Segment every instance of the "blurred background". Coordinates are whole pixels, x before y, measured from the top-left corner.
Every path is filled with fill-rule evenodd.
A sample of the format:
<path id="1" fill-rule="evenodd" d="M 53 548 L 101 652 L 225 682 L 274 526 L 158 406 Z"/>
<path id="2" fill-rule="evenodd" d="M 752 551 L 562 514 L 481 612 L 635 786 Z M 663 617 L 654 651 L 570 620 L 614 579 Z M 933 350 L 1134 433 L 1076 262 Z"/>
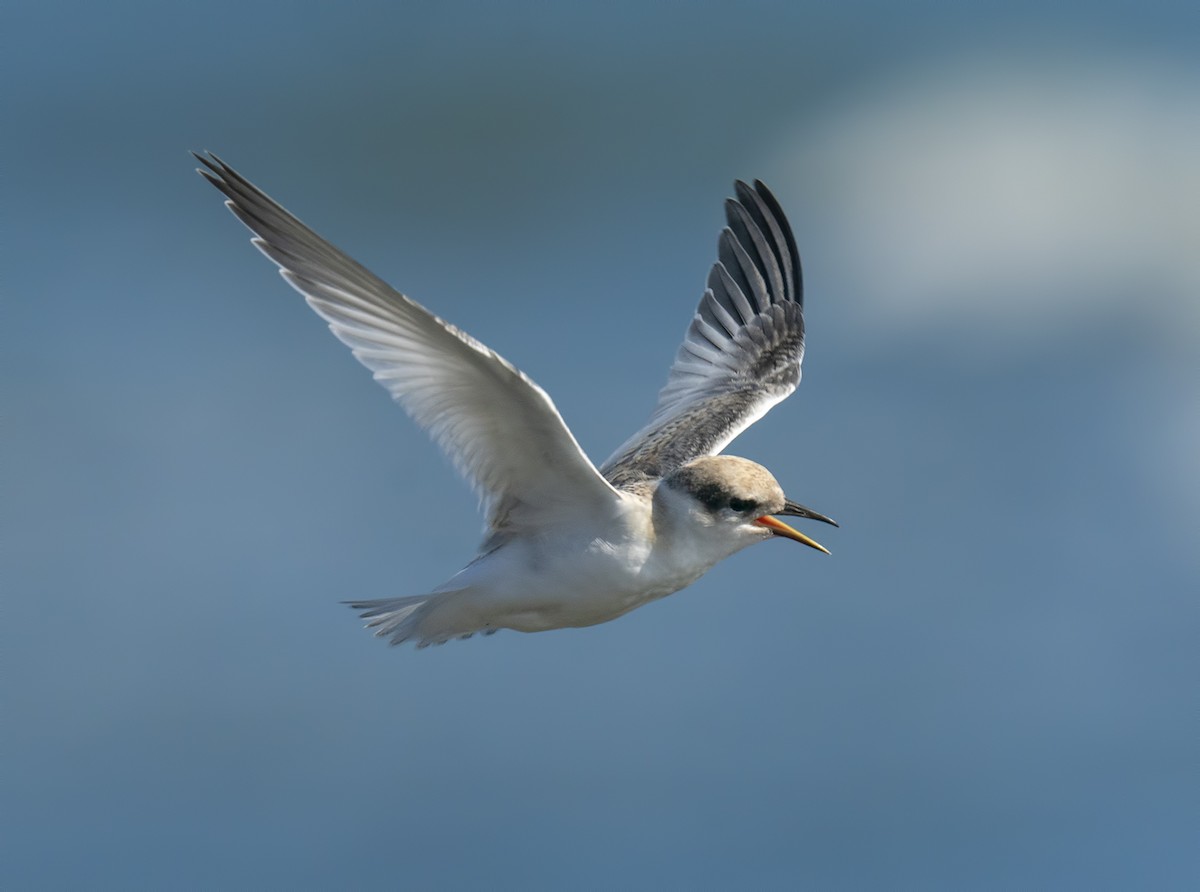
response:
<path id="1" fill-rule="evenodd" d="M 4 887 L 14 889 L 465 888 L 1174 889 L 1196 884 L 1200 415 L 1200 74 L 1195 3 L 536 3 L 20 3 L 8 9 L 4 370 L 9 414 L 4 632 Z M 802 388 L 730 449 L 772 467 L 789 494 L 843 523 L 816 533 L 834 556 L 776 542 L 740 553 L 683 592 L 601 627 L 533 635 L 510 632 L 419 652 L 373 641 L 339 599 L 425 592 L 471 558 L 481 524 L 472 496 L 437 451 L 273 271 L 194 169 L 188 149 L 211 149 L 381 276 L 498 350 L 548 389 L 584 447 L 598 461 L 644 421 L 703 287 L 733 178 L 764 178 L 789 212 L 805 262 L 809 336 Z"/>

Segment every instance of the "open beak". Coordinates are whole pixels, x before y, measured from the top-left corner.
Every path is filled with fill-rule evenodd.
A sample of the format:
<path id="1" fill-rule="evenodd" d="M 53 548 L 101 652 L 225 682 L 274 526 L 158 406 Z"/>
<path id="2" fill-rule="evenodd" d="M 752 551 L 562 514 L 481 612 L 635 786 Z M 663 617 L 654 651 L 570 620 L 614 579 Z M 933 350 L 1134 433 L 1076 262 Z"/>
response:
<path id="1" fill-rule="evenodd" d="M 755 522 L 769 529 L 776 535 L 794 540 L 827 554 L 831 554 L 826 548 L 814 540 L 772 516 L 759 517 Z M 804 506 L 789 500 L 779 514 L 787 516 L 795 516 L 818 520 L 835 526 L 839 526 L 835 521 Z"/>

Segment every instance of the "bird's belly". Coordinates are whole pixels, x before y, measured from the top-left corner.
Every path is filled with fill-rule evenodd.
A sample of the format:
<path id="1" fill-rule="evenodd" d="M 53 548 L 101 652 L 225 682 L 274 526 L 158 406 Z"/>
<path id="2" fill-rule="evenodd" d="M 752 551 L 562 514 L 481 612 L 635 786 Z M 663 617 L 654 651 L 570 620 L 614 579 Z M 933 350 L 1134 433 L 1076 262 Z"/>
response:
<path id="1" fill-rule="evenodd" d="M 492 604 L 504 615 L 496 617 L 499 625 L 525 632 L 593 625 L 611 620 L 649 602 L 666 596 L 692 583 L 708 569 L 710 565 L 687 567 L 668 566 L 655 559 L 650 546 L 639 543 L 626 545 L 594 540 L 581 549 L 526 549 L 526 554 L 507 556 L 511 572 L 523 563 L 522 571 L 505 573 Z"/>

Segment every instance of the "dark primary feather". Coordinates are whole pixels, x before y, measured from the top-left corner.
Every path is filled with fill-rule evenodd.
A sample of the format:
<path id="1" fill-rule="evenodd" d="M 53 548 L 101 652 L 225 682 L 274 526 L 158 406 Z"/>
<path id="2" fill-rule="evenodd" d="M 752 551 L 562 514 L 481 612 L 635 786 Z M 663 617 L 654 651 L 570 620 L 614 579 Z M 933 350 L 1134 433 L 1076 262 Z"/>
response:
<path id="1" fill-rule="evenodd" d="M 649 422 L 614 453 L 600 470 L 618 488 L 665 475 L 699 455 L 718 454 L 736 436 L 794 390 L 799 381 L 804 342 L 802 270 L 794 236 L 777 200 L 760 180 L 752 187 L 740 181 L 735 183 L 737 199 L 725 202 L 727 224 L 718 241 L 718 259 L 709 274 L 706 288 Z"/>
<path id="2" fill-rule="evenodd" d="M 307 280 L 332 280 L 385 294 L 394 290 L 364 267 L 319 237 L 238 173 L 215 156 L 208 157 L 191 153 L 206 168 L 199 171 L 205 178 L 228 198 L 227 205 L 232 213 L 259 237 L 254 244 L 265 254 L 296 277 Z"/>

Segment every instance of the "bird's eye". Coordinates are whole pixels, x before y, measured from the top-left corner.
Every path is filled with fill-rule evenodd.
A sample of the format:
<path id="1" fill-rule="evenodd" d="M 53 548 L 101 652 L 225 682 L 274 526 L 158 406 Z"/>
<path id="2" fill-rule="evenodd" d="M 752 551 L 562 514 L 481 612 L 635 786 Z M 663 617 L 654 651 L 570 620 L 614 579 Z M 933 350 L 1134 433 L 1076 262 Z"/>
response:
<path id="1" fill-rule="evenodd" d="M 734 512 L 741 513 L 748 513 L 754 510 L 758 507 L 755 501 L 747 499 L 731 498 L 729 505 Z"/>

